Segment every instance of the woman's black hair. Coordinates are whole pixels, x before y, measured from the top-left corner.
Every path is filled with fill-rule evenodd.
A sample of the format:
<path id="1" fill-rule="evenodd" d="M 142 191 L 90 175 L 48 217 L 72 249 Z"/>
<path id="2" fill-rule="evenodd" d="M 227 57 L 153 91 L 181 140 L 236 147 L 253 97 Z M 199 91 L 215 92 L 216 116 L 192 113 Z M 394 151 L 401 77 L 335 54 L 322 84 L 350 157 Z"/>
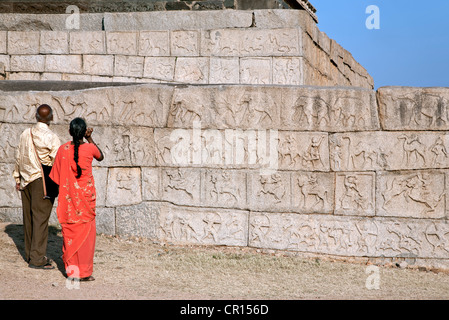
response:
<path id="1" fill-rule="evenodd" d="M 79 157 L 78 153 L 80 144 L 80 140 L 84 138 L 87 128 L 86 122 L 81 118 L 75 118 L 70 122 L 70 126 L 69 131 L 71 136 L 72 136 L 75 149 L 74 154 L 74 160 L 76 164 L 77 168 L 77 177 L 75 178 L 80 178 L 82 173 L 82 170 L 78 163 Z"/>

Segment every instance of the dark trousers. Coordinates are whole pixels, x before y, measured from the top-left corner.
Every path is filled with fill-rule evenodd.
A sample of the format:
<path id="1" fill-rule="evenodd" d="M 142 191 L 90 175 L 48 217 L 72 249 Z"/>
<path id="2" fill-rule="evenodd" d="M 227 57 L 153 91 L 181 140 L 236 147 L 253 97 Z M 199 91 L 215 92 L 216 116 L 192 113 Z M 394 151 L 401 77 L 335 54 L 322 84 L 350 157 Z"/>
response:
<path id="1" fill-rule="evenodd" d="M 53 200 L 43 199 L 43 188 L 42 179 L 40 178 L 28 184 L 21 193 L 23 213 L 24 240 L 25 248 L 25 257 L 26 261 L 35 266 L 41 266 L 47 263 L 46 255 L 48 240 L 48 223 L 53 205 Z"/>

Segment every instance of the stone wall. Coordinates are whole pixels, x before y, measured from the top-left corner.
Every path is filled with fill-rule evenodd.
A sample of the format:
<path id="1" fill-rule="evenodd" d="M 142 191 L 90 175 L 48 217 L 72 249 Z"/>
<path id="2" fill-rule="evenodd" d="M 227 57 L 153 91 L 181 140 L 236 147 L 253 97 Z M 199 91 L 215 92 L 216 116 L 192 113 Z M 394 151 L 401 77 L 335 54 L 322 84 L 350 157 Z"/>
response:
<path id="1" fill-rule="evenodd" d="M 373 79 L 353 57 L 336 42 L 320 31 L 312 17 L 304 10 L 280 10 L 165 11 L 153 12 L 80 14 L 79 29 L 68 31 L 66 22 L 72 17 L 67 14 L 40 15 L 36 14 L 0 14 L 0 50 L 0 79 L 12 80 L 107 81 L 147 83 L 231 84 L 351 86 L 374 89 Z"/>
<path id="2" fill-rule="evenodd" d="M 0 187 L 0 220 L 21 222 L 20 200 L 15 190 L 12 176 L 14 153 L 20 132 L 32 124 L 36 106 L 48 102 L 55 110 L 53 129 L 63 142 L 68 140 L 68 122 L 76 116 L 83 116 L 94 129 L 94 137 L 106 155 L 103 162 L 93 162 L 98 195 L 97 202 L 98 231 L 108 234 L 141 236 L 164 242 L 240 246 L 298 251 L 304 254 L 320 254 L 388 262 L 406 262 L 415 266 L 449 269 L 448 180 L 449 162 L 447 129 L 449 125 L 449 89 L 383 87 L 377 92 L 363 88 L 255 85 L 188 85 L 147 84 L 95 88 L 69 91 L 48 91 L 44 85 L 37 91 L 2 91 L 0 101 L 0 171 L 3 183 Z M 58 223 L 53 214 L 51 223 Z"/>

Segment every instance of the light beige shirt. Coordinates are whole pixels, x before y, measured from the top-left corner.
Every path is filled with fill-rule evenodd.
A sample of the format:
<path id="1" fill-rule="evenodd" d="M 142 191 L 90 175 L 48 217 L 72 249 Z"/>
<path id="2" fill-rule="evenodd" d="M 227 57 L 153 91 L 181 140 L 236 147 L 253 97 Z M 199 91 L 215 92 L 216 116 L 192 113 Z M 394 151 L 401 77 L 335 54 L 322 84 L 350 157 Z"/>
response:
<path id="1" fill-rule="evenodd" d="M 57 152 L 60 145 L 60 140 L 57 135 L 50 130 L 47 124 L 40 122 L 38 122 L 30 128 L 23 131 L 20 137 L 19 144 L 16 150 L 15 157 L 15 168 L 13 174 L 16 183 L 20 183 L 20 188 L 22 189 L 31 182 L 41 177 L 42 177 L 40 163 L 48 166 L 52 166 Z M 39 159 L 37 159 L 32 140 L 30 130 L 32 130 L 34 142 Z"/>

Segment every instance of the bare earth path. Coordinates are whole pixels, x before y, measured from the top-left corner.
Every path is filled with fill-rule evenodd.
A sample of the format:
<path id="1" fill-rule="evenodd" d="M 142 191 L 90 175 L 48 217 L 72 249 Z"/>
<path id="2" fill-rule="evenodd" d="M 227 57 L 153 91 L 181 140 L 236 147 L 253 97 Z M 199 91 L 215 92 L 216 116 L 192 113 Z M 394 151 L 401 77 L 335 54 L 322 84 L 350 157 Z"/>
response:
<path id="1" fill-rule="evenodd" d="M 366 265 L 308 259 L 282 253 L 265 254 L 250 248 L 234 248 L 160 245 L 147 240 L 117 238 L 99 235 L 97 239 L 94 269 L 95 282 L 81 282 L 79 289 L 68 289 L 62 270 L 61 250 L 62 240 L 60 232 L 57 228 L 50 228 L 48 256 L 54 260 L 57 267 L 53 270 L 37 270 L 29 268 L 23 258 L 23 240 L 22 225 L 0 223 L 0 299 L 69 299 L 170 300 L 249 300 L 357 299 L 449 299 L 449 275 L 445 274 L 391 267 L 379 267 L 379 290 L 368 290 L 365 285 L 367 280 Z"/>

